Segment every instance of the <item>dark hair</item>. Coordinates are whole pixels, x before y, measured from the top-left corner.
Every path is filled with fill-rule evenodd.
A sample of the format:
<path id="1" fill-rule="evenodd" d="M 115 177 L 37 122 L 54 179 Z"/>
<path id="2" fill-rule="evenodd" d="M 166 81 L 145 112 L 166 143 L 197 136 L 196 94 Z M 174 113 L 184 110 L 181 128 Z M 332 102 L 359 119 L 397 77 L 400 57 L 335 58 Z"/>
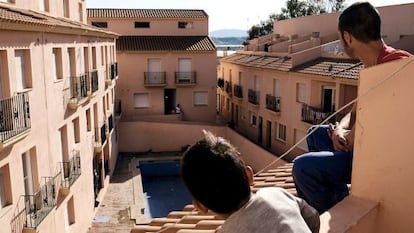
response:
<path id="1" fill-rule="evenodd" d="M 368 2 L 358 2 L 353 4 L 344 10 L 339 17 L 338 28 L 343 38 L 344 32 L 345 31 L 349 33 L 358 40 L 367 43 L 371 41 L 380 40 L 381 38 L 381 19 L 379 14 L 375 7 Z"/>
<path id="2" fill-rule="evenodd" d="M 239 153 L 229 142 L 222 138 L 214 135 L 210 132 L 204 130 L 205 138 L 195 143 L 185 152 L 181 161 L 181 174 L 185 184 L 194 198 L 210 210 L 220 214 L 229 214 L 239 209 L 243 200 L 246 200 L 249 196 L 251 191 L 247 175 L 245 169 L 245 165 L 239 156 Z"/>

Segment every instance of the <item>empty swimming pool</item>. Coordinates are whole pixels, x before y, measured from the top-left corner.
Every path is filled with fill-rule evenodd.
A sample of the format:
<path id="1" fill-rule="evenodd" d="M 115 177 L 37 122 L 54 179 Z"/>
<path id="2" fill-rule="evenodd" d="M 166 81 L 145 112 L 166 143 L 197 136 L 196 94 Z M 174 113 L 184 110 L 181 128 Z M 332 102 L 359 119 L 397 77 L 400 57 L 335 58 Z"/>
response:
<path id="1" fill-rule="evenodd" d="M 177 210 L 182 210 L 184 206 L 191 203 L 191 196 L 182 181 L 180 175 L 180 160 L 169 160 L 167 161 L 140 161 L 138 167 L 141 172 L 142 181 L 147 207 L 145 210 L 145 214 L 150 218 L 163 217 L 167 216 L 170 211 Z"/>

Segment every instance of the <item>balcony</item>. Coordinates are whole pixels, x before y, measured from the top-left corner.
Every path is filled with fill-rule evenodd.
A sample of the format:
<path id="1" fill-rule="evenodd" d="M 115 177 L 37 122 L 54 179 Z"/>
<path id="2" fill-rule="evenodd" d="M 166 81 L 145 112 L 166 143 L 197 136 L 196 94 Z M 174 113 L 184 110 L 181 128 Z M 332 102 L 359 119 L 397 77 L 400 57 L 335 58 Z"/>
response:
<path id="1" fill-rule="evenodd" d="M 147 87 L 163 87 L 167 85 L 166 78 L 166 72 L 144 72 L 144 85 Z"/>
<path id="2" fill-rule="evenodd" d="M 62 181 L 61 185 L 64 192 L 68 193 L 68 192 L 70 188 L 78 178 L 81 174 L 81 165 L 80 152 L 77 150 L 75 150 L 72 157 L 69 162 L 61 162 L 61 167 Z"/>
<path id="3" fill-rule="evenodd" d="M 95 70 L 91 72 L 90 73 L 90 81 L 91 89 L 90 87 L 92 95 L 97 91 L 98 91 L 99 88 L 98 83 L 99 85 L 98 80 L 98 72 L 99 71 Z"/>
<path id="4" fill-rule="evenodd" d="M 277 97 L 267 94 L 266 97 L 266 109 L 270 110 L 274 112 L 280 112 L 281 110 L 281 97 Z"/>
<path id="5" fill-rule="evenodd" d="M 225 81 L 225 86 L 224 86 L 226 93 L 230 96 L 232 96 L 232 83 L 228 81 Z"/>
<path id="6" fill-rule="evenodd" d="M 104 145 L 105 145 L 107 138 L 106 134 L 107 132 L 107 128 L 106 124 L 104 124 L 99 128 L 95 128 L 95 143 L 94 145 L 95 153 L 98 153 L 102 151 Z"/>
<path id="7" fill-rule="evenodd" d="M 122 113 L 122 103 L 120 99 L 116 99 L 115 101 L 114 108 L 115 117 L 120 117 Z"/>
<path id="8" fill-rule="evenodd" d="M 259 105 L 260 103 L 260 92 L 255 90 L 249 89 L 248 92 L 248 102 L 255 105 Z"/>
<path id="9" fill-rule="evenodd" d="M 44 177 L 44 184 L 40 187 L 39 191 L 31 195 L 23 195 L 24 207 L 16 218 L 21 220 L 11 223 L 18 227 L 20 221 L 22 221 L 23 228 L 36 229 L 52 210 L 56 205 L 56 189 L 54 181 L 54 177 Z"/>
<path id="10" fill-rule="evenodd" d="M 5 147 L 17 141 L 26 136 L 31 128 L 30 110 L 29 103 L 29 97 L 28 93 L 20 93 L 12 97 L 0 99 L 0 150 Z"/>
<path id="11" fill-rule="evenodd" d="M 301 116 L 301 120 L 310 124 L 318 124 L 325 120 L 327 118 L 333 113 L 331 112 L 324 112 L 320 109 L 315 107 L 310 106 L 306 104 L 302 104 Z M 334 123 L 336 121 L 335 117 L 330 120 L 330 123 Z M 338 116 L 339 118 L 341 114 L 338 114 Z"/>
<path id="12" fill-rule="evenodd" d="M 87 82 L 87 78 L 86 73 L 82 75 L 73 77 L 70 78 L 70 99 L 68 105 L 69 109 L 75 110 L 82 104 L 86 101 L 87 94 L 88 88 Z"/>
<path id="13" fill-rule="evenodd" d="M 113 118 L 112 113 L 108 118 L 108 131 L 110 134 L 113 128 Z"/>
<path id="14" fill-rule="evenodd" d="M 235 97 L 239 98 L 243 98 L 243 93 L 242 86 L 238 85 L 235 84 L 234 87 L 233 92 Z"/>
<path id="15" fill-rule="evenodd" d="M 118 66 L 117 62 L 115 62 L 111 64 L 110 67 L 110 79 L 113 80 L 117 78 L 118 76 Z"/>
<path id="16" fill-rule="evenodd" d="M 195 85 L 196 83 L 196 72 L 175 72 L 175 81 L 176 85 Z"/>

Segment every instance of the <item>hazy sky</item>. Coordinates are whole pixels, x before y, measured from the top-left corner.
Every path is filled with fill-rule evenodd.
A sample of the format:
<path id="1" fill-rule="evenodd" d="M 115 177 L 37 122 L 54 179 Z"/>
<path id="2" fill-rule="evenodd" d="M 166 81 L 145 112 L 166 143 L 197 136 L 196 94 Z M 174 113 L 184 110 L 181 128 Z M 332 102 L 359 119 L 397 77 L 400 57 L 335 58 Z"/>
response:
<path id="1" fill-rule="evenodd" d="M 244 4 L 246 1 L 236 0 L 223 0 L 219 1 L 215 0 L 86 0 L 86 4 L 87 8 L 130 8 L 153 9 L 203 9 L 209 16 L 209 31 L 213 31 L 221 29 L 238 29 L 247 30 L 253 25 L 260 23 L 260 21 L 268 19 L 271 13 L 281 13 L 280 9 L 285 6 L 285 0 L 261 0 L 251 1 L 252 4 Z M 414 2 L 414 0 L 371 0 L 370 2 L 375 6 L 382 6 Z M 347 0 L 346 5 L 352 4 L 358 0 Z"/>

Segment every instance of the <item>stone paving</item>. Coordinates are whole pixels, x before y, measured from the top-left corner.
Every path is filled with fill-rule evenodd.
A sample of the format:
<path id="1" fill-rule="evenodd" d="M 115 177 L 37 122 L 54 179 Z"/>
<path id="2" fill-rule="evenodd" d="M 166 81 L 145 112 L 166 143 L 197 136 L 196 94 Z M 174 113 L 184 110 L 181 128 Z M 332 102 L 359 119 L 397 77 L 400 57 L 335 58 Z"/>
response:
<path id="1" fill-rule="evenodd" d="M 136 197 L 137 193 L 135 181 L 134 175 L 130 168 L 131 164 L 134 160 L 134 157 L 120 156 L 118 159 L 115 171 L 110 181 L 106 192 L 95 214 L 95 217 L 88 232 L 89 233 L 108 233 L 112 232 L 121 233 L 129 233 L 135 225 L 135 220 L 131 218 L 131 207 L 133 209 L 136 204 Z"/>

